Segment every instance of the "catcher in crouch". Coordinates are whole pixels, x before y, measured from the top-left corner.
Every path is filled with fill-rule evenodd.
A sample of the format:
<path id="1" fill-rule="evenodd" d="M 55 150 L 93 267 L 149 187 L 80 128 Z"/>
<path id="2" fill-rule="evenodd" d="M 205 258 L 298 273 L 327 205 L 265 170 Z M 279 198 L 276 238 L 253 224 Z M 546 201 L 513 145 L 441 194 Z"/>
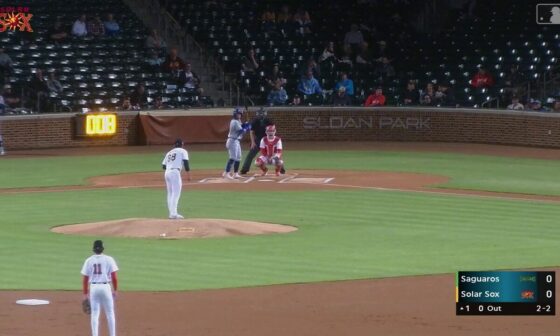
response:
<path id="1" fill-rule="evenodd" d="M 280 173 L 283 167 L 282 152 L 282 141 L 280 137 L 276 136 L 276 129 L 275 125 L 270 125 L 266 127 L 266 137 L 263 137 L 260 142 L 260 149 L 261 155 L 256 159 L 255 163 L 262 171 L 262 176 L 266 176 L 268 172 L 267 165 L 275 165 L 275 175 L 280 177 Z"/>

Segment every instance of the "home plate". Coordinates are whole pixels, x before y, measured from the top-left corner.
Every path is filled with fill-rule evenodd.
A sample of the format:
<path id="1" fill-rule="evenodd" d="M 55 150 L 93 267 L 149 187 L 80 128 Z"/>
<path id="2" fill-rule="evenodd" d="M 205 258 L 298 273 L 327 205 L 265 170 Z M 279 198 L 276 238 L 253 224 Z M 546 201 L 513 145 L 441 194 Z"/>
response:
<path id="1" fill-rule="evenodd" d="M 35 306 L 36 305 L 46 305 L 50 303 L 48 300 L 32 299 L 21 299 L 23 300 L 18 300 L 17 299 L 16 304 L 25 305 Z"/>

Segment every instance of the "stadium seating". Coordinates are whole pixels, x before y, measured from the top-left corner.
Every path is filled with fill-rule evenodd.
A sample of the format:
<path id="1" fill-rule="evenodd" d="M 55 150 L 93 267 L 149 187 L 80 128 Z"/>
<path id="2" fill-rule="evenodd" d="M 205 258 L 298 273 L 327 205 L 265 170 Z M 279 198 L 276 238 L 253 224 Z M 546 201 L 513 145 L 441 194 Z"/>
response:
<path id="1" fill-rule="evenodd" d="M 557 63 L 556 49 L 560 40 L 560 34 L 546 26 L 535 25 L 534 2 L 479 1 L 474 16 L 470 17 L 458 12 L 447 13 L 448 22 L 441 34 L 433 35 L 418 33 L 412 28 L 412 22 L 422 7 L 422 2 L 413 2 L 409 7 L 401 6 L 402 2 L 379 1 L 373 11 L 367 11 L 356 1 L 285 1 L 293 10 L 301 5 L 307 9 L 313 21 L 312 34 L 301 36 L 288 30 L 281 34 L 268 32 L 262 29 L 259 17 L 266 3 L 252 0 L 240 0 L 228 2 L 161 0 L 168 10 L 196 40 L 204 45 L 219 58 L 227 71 L 239 73 L 239 83 L 246 93 L 260 97 L 260 103 L 264 101 L 268 87 L 263 80 L 272 63 L 279 63 L 282 71 L 288 76 L 287 92 L 290 96 L 294 95 L 302 64 L 311 56 L 318 57 L 328 40 L 340 44 L 351 23 L 363 23 L 375 29 L 369 34 L 374 43 L 381 40 L 387 41 L 391 51 L 392 63 L 397 73 L 396 78 L 382 82 L 389 104 L 399 104 L 407 80 L 417 80 L 421 89 L 427 83 L 451 82 L 460 105 L 477 107 L 503 93 L 503 80 L 511 64 L 516 64 L 528 80 L 536 80 Z M 349 75 L 355 82 L 356 93 L 359 103 L 379 83 L 374 77 L 371 69 L 365 70 L 355 66 Z M 240 60 L 250 46 L 254 48 L 263 70 L 255 76 L 248 76 L 240 71 Z M 496 85 L 490 88 L 478 89 L 472 88 L 469 83 L 478 66 L 485 66 L 496 79 Z M 340 68 L 322 69 L 319 80 L 324 89 L 333 89 Z M 402 20 L 398 22 L 389 20 L 397 12 Z"/>
<path id="2" fill-rule="evenodd" d="M 147 34 L 147 29 L 125 4 L 119 0 L 98 1 L 94 0 L 82 0 L 78 2 L 59 0 L 45 0 L 43 1 L 20 1 L 17 6 L 27 6 L 34 16 L 31 21 L 33 33 L 7 31 L 0 35 L 0 42 L 14 61 L 14 72 L 10 79 L 11 85 L 24 92 L 30 78 L 37 68 L 56 72 L 64 90 L 61 94 L 51 94 L 50 100 L 54 103 L 54 109 L 58 111 L 83 110 L 102 111 L 121 107 L 123 96 L 127 96 L 138 83 L 144 84 L 150 102 L 156 96 L 162 96 L 164 102 L 171 106 L 182 107 L 194 105 L 205 99 L 185 93 L 178 88 L 170 89 L 169 85 L 172 81 L 167 73 L 153 71 L 146 67 L 145 61 L 146 55 L 144 44 Z M 122 32 L 114 36 L 71 38 L 61 44 L 52 43 L 46 34 L 57 18 L 63 23 L 69 33 L 73 23 L 80 14 L 92 15 L 99 14 L 102 18 L 109 12 L 114 14 Z"/>

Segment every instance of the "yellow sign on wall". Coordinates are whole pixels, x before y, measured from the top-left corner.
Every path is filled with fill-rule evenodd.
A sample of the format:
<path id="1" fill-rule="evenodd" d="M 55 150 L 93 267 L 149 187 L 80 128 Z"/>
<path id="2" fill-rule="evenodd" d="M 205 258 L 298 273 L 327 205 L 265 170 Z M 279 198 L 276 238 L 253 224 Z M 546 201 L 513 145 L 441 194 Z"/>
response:
<path id="1" fill-rule="evenodd" d="M 117 118 L 115 114 L 96 114 L 94 115 L 87 115 L 85 125 L 85 133 L 92 136 L 97 135 L 112 135 L 116 133 L 117 129 Z"/>

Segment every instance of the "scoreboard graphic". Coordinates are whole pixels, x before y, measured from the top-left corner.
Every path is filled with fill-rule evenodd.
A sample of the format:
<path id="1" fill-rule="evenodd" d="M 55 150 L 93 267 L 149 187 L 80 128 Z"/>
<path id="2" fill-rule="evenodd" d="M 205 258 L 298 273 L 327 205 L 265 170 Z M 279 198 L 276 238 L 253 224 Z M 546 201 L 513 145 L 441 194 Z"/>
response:
<path id="1" fill-rule="evenodd" d="M 551 271 L 546 272 L 534 271 L 486 271 L 482 272 L 458 272 L 456 278 L 456 315 L 555 315 L 555 272 Z"/>

